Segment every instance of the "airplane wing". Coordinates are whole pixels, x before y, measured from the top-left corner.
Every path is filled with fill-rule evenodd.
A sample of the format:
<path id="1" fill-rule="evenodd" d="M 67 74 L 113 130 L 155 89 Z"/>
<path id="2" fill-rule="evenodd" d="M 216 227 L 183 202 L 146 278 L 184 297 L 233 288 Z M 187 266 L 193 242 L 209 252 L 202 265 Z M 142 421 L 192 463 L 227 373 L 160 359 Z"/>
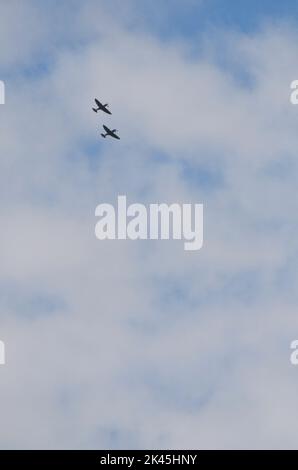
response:
<path id="1" fill-rule="evenodd" d="M 120 140 L 120 138 L 115 132 L 111 131 L 110 135 L 114 138 Z"/>
<path id="2" fill-rule="evenodd" d="M 101 104 L 98 99 L 95 98 L 95 102 L 99 108 L 101 105 Z"/>

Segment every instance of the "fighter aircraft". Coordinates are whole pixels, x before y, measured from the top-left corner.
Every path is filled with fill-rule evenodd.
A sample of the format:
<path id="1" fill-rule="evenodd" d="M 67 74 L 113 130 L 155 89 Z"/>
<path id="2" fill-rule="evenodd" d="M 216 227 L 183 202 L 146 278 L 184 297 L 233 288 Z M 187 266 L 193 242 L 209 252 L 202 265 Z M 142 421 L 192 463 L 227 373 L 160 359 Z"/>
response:
<path id="1" fill-rule="evenodd" d="M 108 136 L 112 137 L 116 139 L 120 140 L 120 137 L 115 133 L 118 132 L 117 129 L 112 129 L 114 130 L 109 129 L 106 125 L 103 125 L 103 127 L 106 132 L 105 134 L 101 133 L 101 135 L 104 139 L 105 138 Z"/>
<path id="2" fill-rule="evenodd" d="M 111 115 L 112 113 L 107 109 L 109 105 L 108 104 L 104 104 L 104 105 L 97 99 L 95 97 L 95 102 L 97 106 L 97 108 L 92 108 L 95 113 L 96 111 L 96 113 L 100 110 L 106 113 Z"/>

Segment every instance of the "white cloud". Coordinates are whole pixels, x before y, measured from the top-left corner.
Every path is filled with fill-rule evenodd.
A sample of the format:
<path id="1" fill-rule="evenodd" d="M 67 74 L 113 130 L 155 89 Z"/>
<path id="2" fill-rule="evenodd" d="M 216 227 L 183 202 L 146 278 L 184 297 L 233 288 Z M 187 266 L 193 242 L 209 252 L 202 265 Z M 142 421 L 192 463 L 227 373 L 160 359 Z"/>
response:
<path id="1" fill-rule="evenodd" d="M 92 448 L 115 447 L 166 448 L 295 447 L 295 400 L 296 370 L 290 364 L 290 343 L 297 331 L 295 286 L 297 280 L 295 231 L 297 210 L 296 110 L 289 102 L 289 84 L 295 78 L 296 36 L 290 29 L 268 29 L 250 38 L 238 34 L 231 47 L 230 37 L 223 35 L 220 47 L 233 68 L 218 65 L 208 43 L 205 56 L 190 58 L 185 44 L 166 42 L 136 30 L 129 31 L 97 2 L 89 2 L 83 12 L 78 10 L 60 48 L 41 31 L 25 27 L 21 50 L 14 50 L 9 38 L 35 19 L 38 11 L 30 2 L 19 19 L 14 14 L 16 6 L 6 7 L 6 13 L 15 17 L 16 27 L 3 32 L 5 48 L 0 63 L 13 67 L 27 62 L 35 49 L 35 34 L 42 34 L 41 48 L 51 48 L 54 59 L 48 72 L 35 78 L 15 76 L 10 80 L 10 97 L 1 113 L 0 205 L 1 209 L 0 257 L 1 321 L 0 337 L 6 344 L 6 366 L 0 370 L 0 440 L 2 448 Z M 185 253 L 178 242 L 98 242 L 94 235 L 94 209 L 99 202 L 115 202 L 118 194 L 127 194 L 129 202 L 203 202 L 205 206 L 205 247 L 198 253 Z M 97 129 L 106 118 L 121 131 L 121 142 L 100 142 Z M 94 95 L 109 101 L 114 115 L 109 119 L 90 112 Z M 214 187 L 200 179 L 200 171 L 220 175 Z M 252 79 L 249 85 L 237 80 L 236 65 Z M 72 35 L 86 40 L 71 48 Z M 88 29 L 91 14 L 95 19 Z"/>

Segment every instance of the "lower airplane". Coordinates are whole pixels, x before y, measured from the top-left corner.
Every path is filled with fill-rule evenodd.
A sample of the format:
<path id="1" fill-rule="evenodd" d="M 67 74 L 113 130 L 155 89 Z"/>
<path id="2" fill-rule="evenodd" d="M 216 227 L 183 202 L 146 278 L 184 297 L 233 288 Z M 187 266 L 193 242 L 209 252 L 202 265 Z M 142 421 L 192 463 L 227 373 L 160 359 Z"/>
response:
<path id="1" fill-rule="evenodd" d="M 104 139 L 105 138 L 108 136 L 112 137 L 116 139 L 120 140 L 120 137 L 115 133 L 118 132 L 116 129 L 110 130 L 112 129 L 110 129 L 105 125 L 103 125 L 103 127 L 106 132 L 105 134 L 101 133 L 101 135 Z"/>
<path id="2" fill-rule="evenodd" d="M 95 113 L 96 111 L 96 113 L 100 110 L 106 113 L 111 115 L 112 113 L 107 109 L 109 105 L 108 104 L 104 104 L 104 105 L 97 99 L 95 97 L 95 102 L 97 106 L 97 108 L 92 108 Z"/>

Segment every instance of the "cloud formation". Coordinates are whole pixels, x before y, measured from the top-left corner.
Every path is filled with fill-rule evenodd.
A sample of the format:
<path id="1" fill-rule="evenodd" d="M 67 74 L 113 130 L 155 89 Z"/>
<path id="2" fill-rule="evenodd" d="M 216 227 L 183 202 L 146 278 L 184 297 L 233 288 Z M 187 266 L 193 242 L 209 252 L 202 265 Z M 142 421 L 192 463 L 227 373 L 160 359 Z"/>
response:
<path id="1" fill-rule="evenodd" d="M 92 1 L 78 2 L 8 2 L 1 6 L 0 29 L 1 33 L 0 76 L 7 82 L 6 104 L 0 108 L 0 200 L 1 216 L 0 251 L 0 337 L 6 344 L 6 366 L 0 369 L 0 447 L 10 448 L 295 448 L 297 370 L 290 364 L 290 343 L 297 335 L 297 194 L 297 110 L 289 101 L 291 81 L 297 77 L 297 33 L 286 23 L 268 26 L 250 35 L 223 29 L 215 38 L 208 31 L 202 39 L 164 38 L 145 26 L 134 2 L 125 2 L 117 16 L 109 5 Z M 180 241 L 96 241 L 94 209 L 100 202 L 116 203 L 118 194 L 126 194 L 129 202 L 205 203 L 205 246 L 194 254 L 181 250 Z M 121 141 L 115 144 L 98 139 L 102 119 L 90 111 L 94 95 L 109 101 L 113 114 L 109 122 L 121 130 Z"/>

